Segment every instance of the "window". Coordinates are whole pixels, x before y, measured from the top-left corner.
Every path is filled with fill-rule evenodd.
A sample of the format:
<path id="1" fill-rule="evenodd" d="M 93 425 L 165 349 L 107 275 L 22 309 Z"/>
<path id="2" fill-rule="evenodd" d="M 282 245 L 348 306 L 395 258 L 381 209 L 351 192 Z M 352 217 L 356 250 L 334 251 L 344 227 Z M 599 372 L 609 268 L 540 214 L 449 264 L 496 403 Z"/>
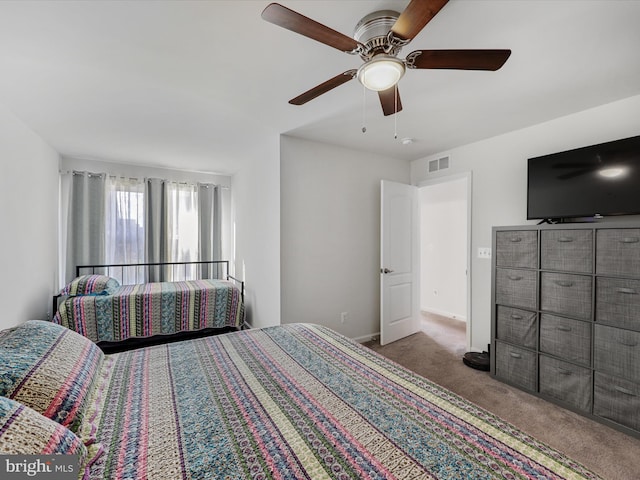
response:
<path id="1" fill-rule="evenodd" d="M 199 226 L 198 203 L 198 190 L 196 185 L 170 182 L 166 184 L 167 254 L 168 261 L 181 262 L 198 261 L 199 257 Z M 194 278 L 197 272 L 196 266 L 189 266 L 187 270 L 179 269 L 184 271 L 188 278 Z M 177 270 L 173 269 L 170 279 L 172 280 L 181 278 L 172 274 Z"/>
<path id="2" fill-rule="evenodd" d="M 134 179 L 112 178 L 107 180 L 105 214 L 105 262 L 111 264 L 128 264 L 145 262 L 145 251 L 144 184 Z"/>
<path id="3" fill-rule="evenodd" d="M 69 203 L 67 223 L 69 232 L 61 256 L 66 272 L 60 283 L 65 283 L 75 277 L 75 265 L 156 263 L 154 262 L 184 262 L 221 259 L 220 205 L 221 197 L 219 186 L 209 184 L 179 183 L 158 179 L 138 179 L 115 177 L 104 174 L 92 174 L 85 172 L 73 172 L 72 181 L 65 182 L 69 187 Z M 180 280 L 197 277 L 200 269 L 195 266 L 186 268 L 164 268 L 130 274 L 132 278 L 120 278 L 122 274 L 111 272 L 103 272 L 115 277 L 123 284 L 156 281 Z"/>

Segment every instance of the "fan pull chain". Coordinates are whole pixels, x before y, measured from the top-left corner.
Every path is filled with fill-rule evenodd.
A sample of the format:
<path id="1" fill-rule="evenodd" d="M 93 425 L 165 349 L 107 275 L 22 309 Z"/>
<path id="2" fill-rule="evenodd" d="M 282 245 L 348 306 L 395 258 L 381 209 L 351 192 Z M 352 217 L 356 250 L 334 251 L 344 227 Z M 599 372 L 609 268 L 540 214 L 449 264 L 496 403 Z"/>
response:
<path id="1" fill-rule="evenodd" d="M 397 82 L 394 86 L 394 139 L 398 140 L 397 139 L 398 137 L 397 130 L 397 119 L 398 113 L 397 109 L 398 105 L 398 93 Z"/>
<path id="2" fill-rule="evenodd" d="M 363 102 L 362 119 L 362 129 L 361 129 L 363 134 L 366 133 L 366 88 L 363 83 L 363 99 L 362 104 Z"/>

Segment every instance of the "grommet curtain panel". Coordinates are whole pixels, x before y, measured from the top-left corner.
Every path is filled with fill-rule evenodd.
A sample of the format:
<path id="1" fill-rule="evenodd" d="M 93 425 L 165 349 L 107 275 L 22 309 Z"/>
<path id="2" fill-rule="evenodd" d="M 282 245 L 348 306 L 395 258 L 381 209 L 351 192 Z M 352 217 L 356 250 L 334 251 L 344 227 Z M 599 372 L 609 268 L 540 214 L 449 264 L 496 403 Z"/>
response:
<path id="1" fill-rule="evenodd" d="M 75 265 L 80 264 L 97 264 L 105 262 L 105 242 L 106 238 L 105 219 L 106 181 L 107 174 L 91 174 L 87 172 L 82 173 L 73 174 L 70 184 L 68 222 L 67 226 L 67 255 L 65 281 L 69 281 L 75 277 Z"/>
<path id="2" fill-rule="evenodd" d="M 222 210 L 221 191 L 220 187 L 214 185 L 202 183 L 198 185 L 198 210 L 199 214 L 198 233 L 198 239 L 200 258 L 222 259 Z M 210 270 L 223 267 L 219 266 L 208 265 L 203 273 L 210 277 L 220 278 L 223 272 Z"/>

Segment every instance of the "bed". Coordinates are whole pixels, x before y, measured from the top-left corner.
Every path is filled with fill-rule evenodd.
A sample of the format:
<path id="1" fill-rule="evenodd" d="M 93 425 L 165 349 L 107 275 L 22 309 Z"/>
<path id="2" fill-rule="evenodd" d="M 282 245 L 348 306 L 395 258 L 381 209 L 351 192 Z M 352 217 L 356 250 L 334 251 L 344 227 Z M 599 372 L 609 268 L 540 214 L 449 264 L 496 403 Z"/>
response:
<path id="1" fill-rule="evenodd" d="M 140 341 L 193 332 L 238 329 L 244 325 L 244 283 L 229 275 L 227 261 L 183 262 L 79 266 L 76 270 L 76 277 L 53 297 L 53 313 L 52 322 L 66 327 L 104 346 L 129 345 L 138 346 Z M 166 276 L 177 281 L 163 281 L 140 283 L 140 279 L 150 278 L 153 274 L 160 279 Z M 136 283 L 120 284 L 128 280 Z"/>
<path id="2" fill-rule="evenodd" d="M 78 454 L 80 476 L 92 479 L 292 479 L 485 479 L 498 478 L 561 479 L 597 478 L 594 473 L 473 404 L 326 327 L 308 324 L 294 324 L 240 331 L 105 355 L 85 337 L 50 322 L 30 321 L 0 336 L 0 374 L 10 380 L 0 383 L 0 394 L 10 405 L 3 407 L 0 399 L 0 453 L 40 453 L 45 443 L 48 451 Z M 37 422 L 19 424 L 25 414 L 42 416 L 39 435 L 31 434 Z M 27 436 L 31 442 L 21 441 L 20 435 Z M 49 389 L 35 388 L 48 383 Z"/>

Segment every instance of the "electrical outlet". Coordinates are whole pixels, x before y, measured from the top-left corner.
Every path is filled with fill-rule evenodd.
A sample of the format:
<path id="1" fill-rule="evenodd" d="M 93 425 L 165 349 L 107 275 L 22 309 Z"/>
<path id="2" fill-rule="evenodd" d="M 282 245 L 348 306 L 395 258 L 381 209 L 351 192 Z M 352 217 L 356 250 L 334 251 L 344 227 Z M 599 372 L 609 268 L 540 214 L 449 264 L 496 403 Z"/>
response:
<path id="1" fill-rule="evenodd" d="M 340 319 L 342 324 L 345 324 L 347 322 L 348 318 L 348 312 L 342 312 L 341 315 Z"/>
<path id="2" fill-rule="evenodd" d="M 483 259 L 490 259 L 491 257 L 491 248 L 487 247 L 478 247 L 478 252 L 477 257 Z"/>

